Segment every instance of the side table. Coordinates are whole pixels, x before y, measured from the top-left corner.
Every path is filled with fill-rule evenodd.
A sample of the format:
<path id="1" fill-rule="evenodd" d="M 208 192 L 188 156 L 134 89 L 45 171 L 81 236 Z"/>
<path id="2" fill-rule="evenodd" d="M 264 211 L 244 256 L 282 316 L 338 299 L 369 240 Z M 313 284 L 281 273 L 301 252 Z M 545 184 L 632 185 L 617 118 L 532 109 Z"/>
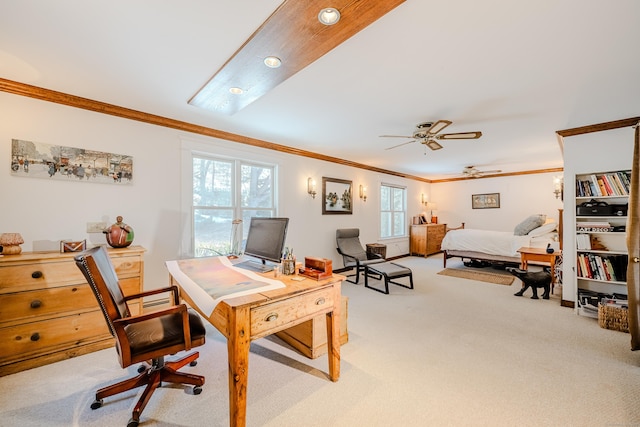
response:
<path id="1" fill-rule="evenodd" d="M 386 251 L 387 247 L 385 244 L 373 243 L 368 243 L 370 244 L 366 244 L 366 252 L 369 254 L 377 254 L 381 256 L 382 258 L 386 259 Z"/>
<path id="2" fill-rule="evenodd" d="M 521 256 L 521 263 L 520 268 L 527 271 L 529 262 L 537 263 L 538 262 L 549 264 L 551 269 L 551 293 L 553 293 L 555 282 L 555 269 L 556 259 L 562 255 L 562 251 L 555 251 L 552 253 L 547 253 L 545 248 L 539 248 L 521 247 L 518 251 Z"/>

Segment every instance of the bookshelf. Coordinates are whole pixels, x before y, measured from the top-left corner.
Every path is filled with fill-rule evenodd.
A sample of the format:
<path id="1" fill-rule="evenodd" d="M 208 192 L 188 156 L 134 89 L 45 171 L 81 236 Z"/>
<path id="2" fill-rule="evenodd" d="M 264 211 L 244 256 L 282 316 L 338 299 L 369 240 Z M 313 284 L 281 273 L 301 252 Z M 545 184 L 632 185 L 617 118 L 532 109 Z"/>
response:
<path id="1" fill-rule="evenodd" d="M 577 314 L 598 318 L 598 304 L 603 298 L 626 299 L 626 273 L 628 258 L 626 243 L 626 231 L 630 170 L 620 170 L 576 175 L 575 202 L 576 208 L 575 235 L 576 251 L 575 270 L 577 290 Z"/>

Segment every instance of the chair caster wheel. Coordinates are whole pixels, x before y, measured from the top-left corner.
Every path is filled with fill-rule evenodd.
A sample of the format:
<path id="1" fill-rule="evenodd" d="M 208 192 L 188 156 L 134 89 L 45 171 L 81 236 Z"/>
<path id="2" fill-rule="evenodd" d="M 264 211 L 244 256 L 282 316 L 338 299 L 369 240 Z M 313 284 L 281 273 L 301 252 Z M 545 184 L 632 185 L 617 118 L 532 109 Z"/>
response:
<path id="1" fill-rule="evenodd" d="M 193 367 L 197 365 L 198 361 L 197 363 L 197 360 L 195 360 L 191 362 L 190 361 L 189 366 Z"/>
<path id="2" fill-rule="evenodd" d="M 138 420 L 130 419 L 128 422 L 127 427 L 138 427 L 139 423 L 139 421 Z"/>
<path id="3" fill-rule="evenodd" d="M 103 403 L 103 400 L 101 399 L 96 399 L 90 406 L 91 409 L 93 410 L 97 409 L 101 407 Z"/>
<path id="4" fill-rule="evenodd" d="M 194 395 L 198 395 L 201 394 L 202 390 L 202 387 L 200 386 L 194 386 L 193 389 L 193 393 Z"/>

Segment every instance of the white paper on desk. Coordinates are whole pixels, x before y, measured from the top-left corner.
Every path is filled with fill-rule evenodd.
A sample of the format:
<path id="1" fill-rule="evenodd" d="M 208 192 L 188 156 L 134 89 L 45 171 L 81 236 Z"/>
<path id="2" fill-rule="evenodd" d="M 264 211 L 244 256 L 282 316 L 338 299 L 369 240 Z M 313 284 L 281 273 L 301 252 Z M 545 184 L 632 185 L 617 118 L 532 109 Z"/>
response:
<path id="1" fill-rule="evenodd" d="M 168 261 L 164 263 L 172 276 L 190 297 L 195 305 L 209 317 L 218 303 L 223 300 L 240 296 L 248 295 L 285 287 L 284 283 L 276 280 L 267 278 L 250 271 L 234 267 L 226 257 L 210 257 Z"/>

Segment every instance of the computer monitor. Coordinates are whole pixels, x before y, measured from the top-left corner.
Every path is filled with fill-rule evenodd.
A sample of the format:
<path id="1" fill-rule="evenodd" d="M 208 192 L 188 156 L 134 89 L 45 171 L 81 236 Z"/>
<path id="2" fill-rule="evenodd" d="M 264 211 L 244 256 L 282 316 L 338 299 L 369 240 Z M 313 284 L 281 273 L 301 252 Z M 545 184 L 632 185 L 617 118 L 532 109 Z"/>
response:
<path id="1" fill-rule="evenodd" d="M 251 261 L 246 261 L 235 265 L 236 266 L 256 271 L 266 272 L 273 269 L 273 265 L 267 265 L 265 261 L 271 261 L 276 263 L 280 263 L 284 248 L 288 226 L 289 218 L 278 218 L 252 217 L 251 220 L 244 250 L 244 254 L 262 260 L 261 265 Z"/>

